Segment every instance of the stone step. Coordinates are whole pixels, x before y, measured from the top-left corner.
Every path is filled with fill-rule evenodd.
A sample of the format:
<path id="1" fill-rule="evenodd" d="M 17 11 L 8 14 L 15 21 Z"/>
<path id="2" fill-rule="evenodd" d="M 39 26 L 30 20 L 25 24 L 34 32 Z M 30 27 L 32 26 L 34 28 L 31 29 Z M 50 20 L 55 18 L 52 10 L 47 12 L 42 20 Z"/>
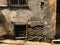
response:
<path id="1" fill-rule="evenodd" d="M 23 40 L 0 40 L 0 45 L 24 45 L 25 41 Z"/>
<path id="2" fill-rule="evenodd" d="M 29 41 L 21 40 L 0 40 L 0 45 L 51 45 L 51 43 L 41 42 L 36 41 L 36 42 Z"/>

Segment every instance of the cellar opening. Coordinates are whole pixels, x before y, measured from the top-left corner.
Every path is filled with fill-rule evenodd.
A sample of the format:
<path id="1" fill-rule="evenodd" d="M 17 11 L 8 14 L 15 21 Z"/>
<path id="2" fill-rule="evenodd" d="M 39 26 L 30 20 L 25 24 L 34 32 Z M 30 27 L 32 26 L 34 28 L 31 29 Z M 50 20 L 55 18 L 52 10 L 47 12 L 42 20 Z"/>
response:
<path id="1" fill-rule="evenodd" d="M 27 32 L 26 25 L 14 25 L 15 35 L 16 38 L 26 38 L 27 36 Z"/>

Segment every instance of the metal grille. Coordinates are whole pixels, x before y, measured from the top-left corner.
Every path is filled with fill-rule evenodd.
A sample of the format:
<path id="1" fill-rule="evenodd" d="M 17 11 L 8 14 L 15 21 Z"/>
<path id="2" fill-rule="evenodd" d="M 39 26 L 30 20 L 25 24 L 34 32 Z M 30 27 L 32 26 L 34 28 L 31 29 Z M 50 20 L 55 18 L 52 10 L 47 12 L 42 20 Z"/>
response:
<path id="1" fill-rule="evenodd" d="M 9 4 L 8 2 L 9 6 L 27 6 L 27 0 L 9 0 L 9 2 L 8 0 Z"/>

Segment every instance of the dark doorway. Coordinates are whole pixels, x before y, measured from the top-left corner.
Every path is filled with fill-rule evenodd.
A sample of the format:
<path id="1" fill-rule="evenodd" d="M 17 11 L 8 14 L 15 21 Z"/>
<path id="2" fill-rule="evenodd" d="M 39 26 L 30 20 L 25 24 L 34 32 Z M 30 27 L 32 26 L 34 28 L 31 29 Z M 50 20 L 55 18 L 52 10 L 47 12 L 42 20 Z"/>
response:
<path id="1" fill-rule="evenodd" d="M 15 37 L 19 38 L 17 37 L 21 38 L 25 38 L 27 36 L 26 33 L 27 32 L 26 29 L 26 25 L 16 25 L 14 26 L 15 32 Z"/>
<path id="2" fill-rule="evenodd" d="M 60 0 L 57 0 L 57 9 L 56 20 L 56 38 L 59 39 L 60 39 Z"/>

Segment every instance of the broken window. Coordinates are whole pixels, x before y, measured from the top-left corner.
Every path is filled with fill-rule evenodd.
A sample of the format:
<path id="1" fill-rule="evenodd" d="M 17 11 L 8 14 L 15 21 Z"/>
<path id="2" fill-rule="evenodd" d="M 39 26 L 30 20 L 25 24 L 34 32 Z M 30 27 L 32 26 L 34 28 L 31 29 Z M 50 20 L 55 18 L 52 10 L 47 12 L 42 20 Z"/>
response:
<path id="1" fill-rule="evenodd" d="M 8 2 L 9 6 L 27 6 L 27 0 L 9 0 Z"/>

